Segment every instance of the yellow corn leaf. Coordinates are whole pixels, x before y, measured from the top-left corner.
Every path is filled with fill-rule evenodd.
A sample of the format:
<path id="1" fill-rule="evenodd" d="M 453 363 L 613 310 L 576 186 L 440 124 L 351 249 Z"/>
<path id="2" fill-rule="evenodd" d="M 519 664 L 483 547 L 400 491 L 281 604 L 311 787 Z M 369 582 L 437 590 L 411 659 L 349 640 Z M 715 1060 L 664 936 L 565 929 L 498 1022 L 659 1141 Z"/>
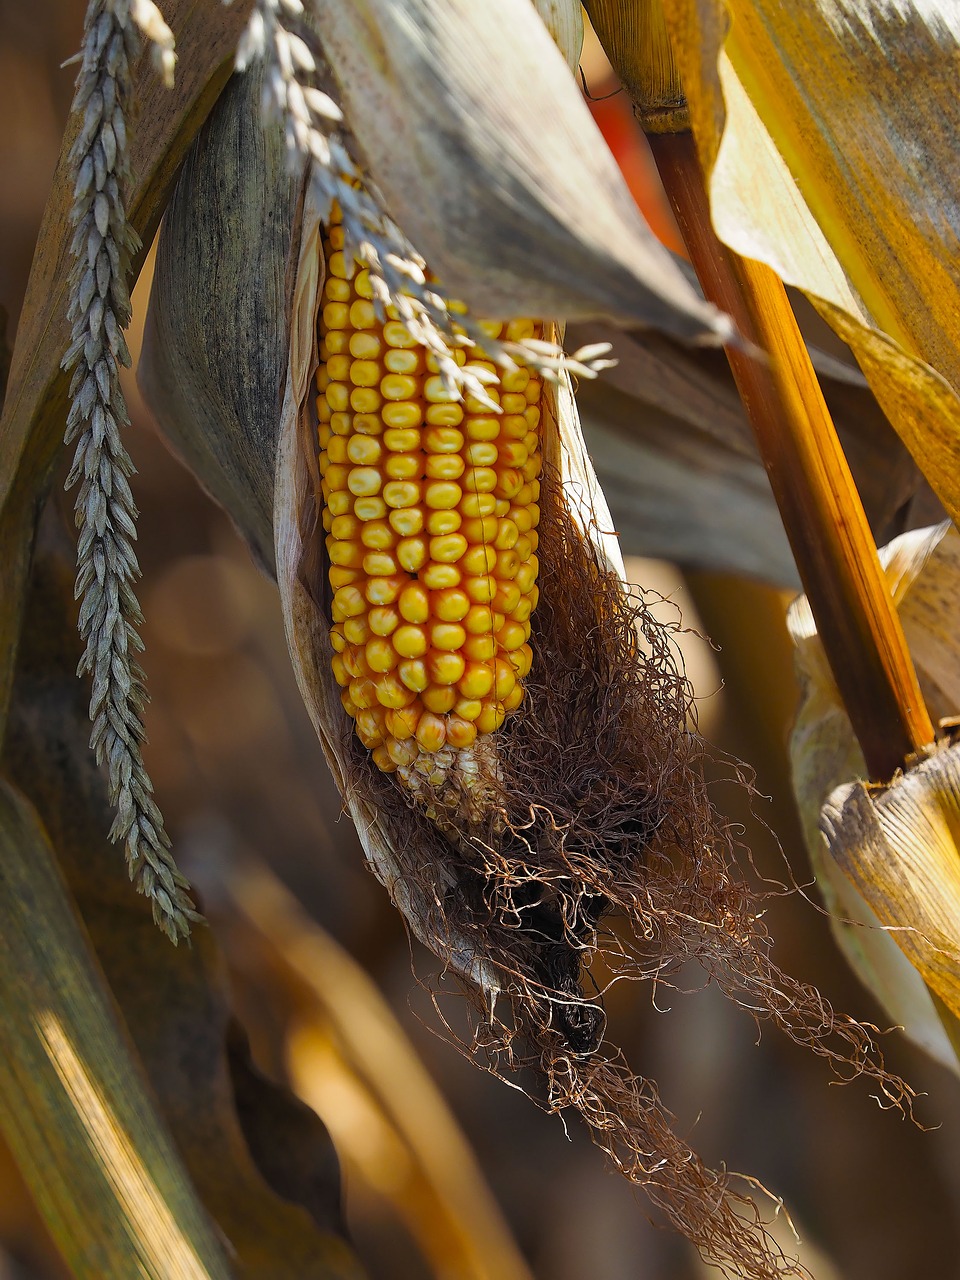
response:
<path id="1" fill-rule="evenodd" d="M 796 6 L 765 0 L 665 0 L 701 157 L 711 178 L 711 202 L 718 235 L 741 254 L 767 262 L 788 282 L 805 290 L 856 354 L 882 406 L 954 519 L 960 514 L 960 399 L 960 277 L 958 249 L 960 171 L 955 140 L 960 129 L 956 68 L 960 44 L 960 11 L 951 0 L 905 0 L 894 7 L 879 0 L 816 0 Z"/>
<path id="2" fill-rule="evenodd" d="M 323 1117 L 335 1139 L 340 1158 L 393 1205 L 440 1274 L 456 1274 L 466 1280 L 533 1280 L 464 1134 L 382 995 L 357 962 L 311 919 L 267 868 L 250 864 L 227 882 L 226 889 L 236 913 L 234 955 L 275 975 L 270 989 L 292 1005 L 286 1048 L 291 1081 L 299 1096 Z"/>
<path id="3" fill-rule="evenodd" d="M 163 1277 L 175 1274 L 187 1280 L 211 1280 L 232 1275 L 220 1238 L 198 1197 L 134 1058 L 36 812 L 19 790 L 0 780 L 0 863 L 4 869 L 0 910 L 0 1126 L 58 1246 L 76 1277 L 121 1276 Z"/>
<path id="4" fill-rule="evenodd" d="M 960 957 L 955 940 L 960 934 L 960 860 L 949 815 L 956 804 L 957 752 L 944 750 L 883 790 L 849 780 L 864 776 L 864 763 L 825 660 L 805 599 L 794 604 L 789 617 L 803 697 L 790 745 L 794 785 L 818 885 L 830 911 L 833 933 L 854 969 L 892 1017 L 920 1046 L 957 1071 L 958 1065 L 923 979 L 954 1009 L 960 984 Z M 880 553 L 929 708 L 934 718 L 948 714 L 960 703 L 960 642 L 952 621 L 953 604 L 960 591 L 960 533 L 946 524 L 901 536 Z"/>
<path id="5" fill-rule="evenodd" d="M 463 299 L 477 315 L 577 318 L 602 315 L 655 327 L 688 339 L 721 340 L 728 322 L 698 297 L 644 222 L 563 57 L 529 0 L 487 0 L 482 4 L 451 4 L 446 0 L 358 0 L 318 6 L 315 18 L 324 53 L 337 83 L 345 118 L 387 208 L 451 296 Z"/>

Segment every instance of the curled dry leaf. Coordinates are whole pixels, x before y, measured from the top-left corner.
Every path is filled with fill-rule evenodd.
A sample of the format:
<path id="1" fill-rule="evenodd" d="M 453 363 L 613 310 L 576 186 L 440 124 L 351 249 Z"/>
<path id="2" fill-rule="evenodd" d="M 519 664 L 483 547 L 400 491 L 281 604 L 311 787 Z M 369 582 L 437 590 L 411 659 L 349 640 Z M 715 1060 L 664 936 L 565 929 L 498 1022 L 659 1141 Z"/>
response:
<path id="1" fill-rule="evenodd" d="M 610 341 L 616 366 L 599 378 L 579 383 L 577 399 L 588 447 L 610 505 L 625 554 L 660 556 L 691 567 L 743 574 L 799 590 L 799 580 L 780 517 L 726 361 L 714 353 L 691 349 L 655 333 L 617 330 L 609 324 L 569 325 L 566 338 L 572 344 L 599 339 Z M 930 514 L 915 517 L 907 506 L 923 486 L 919 472 L 881 412 L 859 371 L 810 348 L 831 413 L 837 426 L 875 537 L 881 542 L 915 523 L 930 524 Z"/>
<path id="2" fill-rule="evenodd" d="M 869 788 L 853 780 L 865 776 L 864 763 L 829 671 L 805 599 L 794 604 L 789 619 L 802 691 L 801 705 L 791 739 L 791 756 L 795 788 L 812 861 L 838 943 L 856 972 L 892 1017 L 916 1043 L 956 1071 L 959 1065 L 922 979 L 955 1008 L 950 985 L 955 957 L 958 922 L 957 852 L 949 837 L 949 814 L 955 803 L 955 750 L 942 750 L 885 789 Z M 881 558 L 933 719 L 951 716 L 960 704 L 960 651 L 952 616 L 960 586 L 960 535 L 947 524 L 905 534 L 881 550 Z"/>
<path id="3" fill-rule="evenodd" d="M 724 318 L 697 297 L 643 221 L 561 55 L 528 0 L 490 0 L 482 5 L 449 4 L 446 0 L 358 0 L 353 4 L 320 3 L 314 18 L 352 136 L 389 212 L 427 261 L 449 296 L 463 299 L 477 316 L 555 316 L 566 320 L 600 315 L 663 329 L 689 340 L 720 341 L 730 330 Z"/>

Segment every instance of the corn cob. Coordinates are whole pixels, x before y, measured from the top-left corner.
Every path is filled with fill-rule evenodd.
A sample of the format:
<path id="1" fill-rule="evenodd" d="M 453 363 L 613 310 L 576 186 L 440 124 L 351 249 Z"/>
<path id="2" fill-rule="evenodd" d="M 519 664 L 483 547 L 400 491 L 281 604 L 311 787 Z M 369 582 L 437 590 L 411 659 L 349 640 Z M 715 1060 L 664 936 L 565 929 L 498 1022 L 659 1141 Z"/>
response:
<path id="1" fill-rule="evenodd" d="M 530 618 L 537 601 L 541 381 L 526 368 L 504 373 L 486 389 L 500 414 L 469 396 L 457 402 L 445 391 L 434 360 L 387 308 L 385 323 L 377 319 L 368 272 L 345 257 L 343 231 L 335 210 L 325 237 L 326 274 L 320 314 L 320 365 L 317 376 L 321 487 L 332 602 L 333 670 L 345 709 L 378 767 L 417 787 L 421 775 L 437 785 L 454 765 L 466 776 L 476 771 L 474 751 L 523 701 L 523 680 L 531 667 Z M 531 320 L 484 326 L 490 336 L 518 340 L 538 332 Z M 496 366 L 480 358 L 472 366 L 496 373 Z"/>

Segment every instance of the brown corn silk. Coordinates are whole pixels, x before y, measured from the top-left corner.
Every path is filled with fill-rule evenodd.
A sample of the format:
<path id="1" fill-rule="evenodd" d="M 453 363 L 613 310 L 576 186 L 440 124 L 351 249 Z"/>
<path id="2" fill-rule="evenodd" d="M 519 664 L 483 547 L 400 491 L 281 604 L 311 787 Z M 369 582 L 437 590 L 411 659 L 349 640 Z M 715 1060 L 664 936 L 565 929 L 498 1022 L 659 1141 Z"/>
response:
<path id="1" fill-rule="evenodd" d="M 584 448 L 568 376 L 544 385 L 541 418 L 543 465 L 537 545 L 539 601 L 529 620 L 531 661 L 520 698 L 479 755 L 482 778 L 469 780 L 473 803 L 446 804 L 441 812 L 379 767 L 354 730 L 333 671 L 332 601 L 317 449 L 318 316 L 326 272 L 322 230 L 308 197 L 294 300 L 291 354 L 278 473 L 278 567 L 291 647 L 303 694 L 371 865 L 418 937 L 463 981 L 475 1012 L 468 1052 L 490 1071 L 506 1076 L 532 1066 L 544 1083 L 540 1104 L 554 1112 L 573 1106 L 622 1172 L 645 1189 L 670 1223 L 731 1275 L 763 1277 L 803 1274 L 766 1234 L 757 1207 L 729 1171 L 709 1169 L 677 1133 L 653 1082 L 637 1076 L 605 1037 L 604 999 L 589 974 L 673 984 L 690 959 L 754 1019 L 772 1019 L 787 1035 L 825 1057 L 841 1079 L 868 1073 L 891 1105 L 909 1105 L 909 1089 L 886 1072 L 869 1028 L 835 1014 L 816 990 L 783 974 L 771 961 L 761 899 L 735 871 L 733 839 L 713 807 L 699 768 L 704 744 L 687 728 L 692 696 L 677 661 L 671 632 L 655 619 L 646 598 L 626 591 L 617 540 Z"/>

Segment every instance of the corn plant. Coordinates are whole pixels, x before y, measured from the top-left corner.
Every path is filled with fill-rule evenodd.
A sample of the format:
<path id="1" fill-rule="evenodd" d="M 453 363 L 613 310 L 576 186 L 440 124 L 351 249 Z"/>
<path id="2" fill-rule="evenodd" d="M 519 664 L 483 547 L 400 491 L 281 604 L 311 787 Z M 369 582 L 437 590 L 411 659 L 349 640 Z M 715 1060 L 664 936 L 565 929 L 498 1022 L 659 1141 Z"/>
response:
<path id="1" fill-rule="evenodd" d="M 566 0 L 237 1 L 90 0 L 73 105 L 9 370 L 0 441 L 5 778 L 0 799 L 4 979 L 0 1127 L 75 1275 L 360 1275 L 360 1263 L 314 1193 L 263 1152 L 234 1092 L 256 1077 L 229 1023 L 216 949 L 173 849 L 143 760 L 145 680 L 139 661 L 135 491 L 122 386 L 131 285 L 163 215 L 140 385 L 166 435 L 276 580 L 296 680 L 369 864 L 411 930 L 461 986 L 471 1014 L 464 1052 L 509 1082 L 523 1069 L 546 1111 L 575 1114 L 615 1167 L 724 1274 L 759 1277 L 805 1274 L 769 1235 L 761 1209 L 730 1173 L 699 1158 L 659 1096 L 608 1035 L 601 980 L 673 986 L 691 961 L 738 1007 L 821 1056 L 837 1079 L 867 1076 L 884 1105 L 910 1112 L 914 1091 L 884 1064 L 877 1033 L 775 963 L 761 892 L 703 777 L 710 748 L 689 726 L 692 692 L 650 601 L 628 588 L 612 515 L 591 460 L 591 422 L 604 421 L 604 380 L 627 379 L 649 345 L 669 341 L 694 397 L 700 347 L 723 347 L 756 442 L 736 476 L 765 469 L 804 595 L 791 612 L 803 697 L 793 741 L 794 781 L 826 900 L 856 967 L 911 1036 L 956 1066 L 955 643 L 950 615 L 957 497 L 957 110 L 949 73 L 960 33 L 952 6 L 823 0 L 790 11 L 772 0 L 591 0 L 587 12 L 645 130 L 700 285 L 660 245 L 636 208 L 579 92 L 582 9 Z M 836 426 L 783 284 L 802 289 L 844 341 L 947 519 L 877 549 L 860 489 L 884 461 Z M 85 733 L 66 625 L 62 533 L 37 515 L 66 445 L 77 532 L 75 584 L 92 756 L 73 751 Z M 177 1036 L 201 1018 L 201 1072 L 184 1071 Z M 525 1275 L 514 1245 L 491 1212 L 501 1274 Z M 122 843 L 132 889 L 119 883 L 103 840 Z M 58 697 L 37 720 L 27 706 L 46 679 Z M 326 1136 L 307 1121 L 298 1141 L 319 1160 Z M 107 912 L 91 889 L 91 866 L 112 890 Z M 295 1102 L 276 1089 L 270 1105 L 293 1115 Z M 297 930 L 295 906 L 275 908 Z"/>

